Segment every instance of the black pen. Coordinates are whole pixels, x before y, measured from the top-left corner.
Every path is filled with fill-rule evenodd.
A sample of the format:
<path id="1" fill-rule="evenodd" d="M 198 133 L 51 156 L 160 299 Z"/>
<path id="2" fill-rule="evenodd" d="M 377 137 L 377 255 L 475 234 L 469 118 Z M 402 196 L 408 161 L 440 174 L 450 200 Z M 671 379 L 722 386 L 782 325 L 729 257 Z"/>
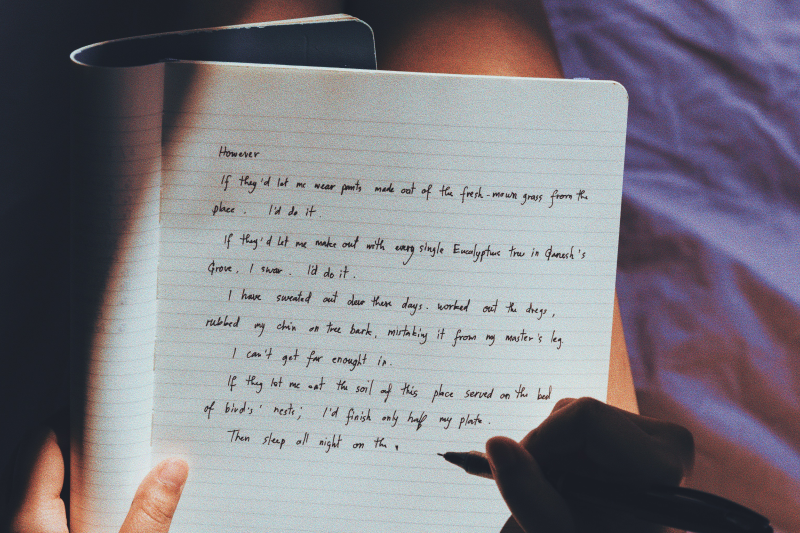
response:
<path id="1" fill-rule="evenodd" d="M 743 506 L 721 497 L 700 491 L 678 487 L 655 485 L 645 488 L 637 488 L 623 483 L 599 480 L 571 474 L 561 474 L 555 483 L 556 489 L 566 498 L 598 505 L 606 509 L 629 515 L 654 524 L 702 533 L 773 533 L 768 519 Z M 492 471 L 486 456 L 478 451 L 465 452 L 448 452 L 440 455 L 447 461 L 460 467 L 470 474 L 493 479 Z"/>

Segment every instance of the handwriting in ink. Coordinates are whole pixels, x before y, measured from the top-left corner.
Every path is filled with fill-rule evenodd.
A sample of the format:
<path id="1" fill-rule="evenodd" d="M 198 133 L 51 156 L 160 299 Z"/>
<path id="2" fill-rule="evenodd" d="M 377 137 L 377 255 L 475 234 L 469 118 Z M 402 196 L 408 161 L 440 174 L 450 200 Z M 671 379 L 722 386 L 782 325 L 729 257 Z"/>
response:
<path id="1" fill-rule="evenodd" d="M 212 216 L 216 216 L 218 213 L 223 214 L 233 214 L 235 211 L 235 207 L 230 206 L 226 206 L 222 200 L 221 200 L 212 207 Z"/>
<path id="2" fill-rule="evenodd" d="M 466 247 L 458 243 L 453 243 L 453 255 L 461 255 L 472 256 L 472 262 L 483 262 L 484 259 L 490 257 L 499 257 L 502 252 L 499 250 L 494 250 L 491 248 L 491 244 L 487 244 L 485 248 L 478 249 L 478 243 L 474 244 L 472 248 Z"/>
<path id="3" fill-rule="evenodd" d="M 567 260 L 584 259 L 586 256 L 586 252 L 579 249 L 575 252 L 575 246 L 570 246 L 569 252 L 565 250 L 560 251 L 554 250 L 552 244 L 545 252 L 545 256 L 548 262 L 551 259 L 560 259 Z"/>
<path id="4" fill-rule="evenodd" d="M 227 146 L 220 146 L 219 150 L 218 157 L 223 158 L 249 158 L 256 159 L 261 152 L 249 150 L 229 150 Z"/>

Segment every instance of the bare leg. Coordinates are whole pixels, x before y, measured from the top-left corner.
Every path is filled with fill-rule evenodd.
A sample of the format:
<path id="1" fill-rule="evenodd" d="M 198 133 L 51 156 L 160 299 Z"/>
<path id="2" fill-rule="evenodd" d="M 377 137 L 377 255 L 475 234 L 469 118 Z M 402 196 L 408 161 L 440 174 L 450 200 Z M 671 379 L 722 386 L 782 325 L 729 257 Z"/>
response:
<path id="1" fill-rule="evenodd" d="M 501 1 L 449 0 L 434 2 L 387 2 L 379 12 L 362 0 L 348 3 L 353 15 L 365 17 L 374 28 L 377 42 L 379 69 L 430 72 L 543 77 L 563 77 L 561 68 L 544 11 L 537 1 Z"/>
<path id="2" fill-rule="evenodd" d="M 637 414 L 639 413 L 632 375 L 617 298 L 615 293 L 611 348 L 611 354 L 607 401 L 609 405 L 615 406 Z"/>
<path id="3" fill-rule="evenodd" d="M 339 0 L 232 0 L 228 1 L 210 0 L 191 0 L 186 2 L 183 10 L 181 26 L 197 28 L 291 19 L 331 14 L 342 13 L 344 8 L 344 2 Z"/>

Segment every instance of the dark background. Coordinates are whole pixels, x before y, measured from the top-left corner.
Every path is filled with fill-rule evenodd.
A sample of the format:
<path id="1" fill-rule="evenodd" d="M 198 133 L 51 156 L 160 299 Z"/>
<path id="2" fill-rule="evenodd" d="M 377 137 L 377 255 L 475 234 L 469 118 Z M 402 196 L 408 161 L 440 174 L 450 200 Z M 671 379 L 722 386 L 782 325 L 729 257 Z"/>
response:
<path id="1" fill-rule="evenodd" d="M 73 49 L 95 42 L 137 33 L 142 28 L 157 28 L 158 22 L 147 22 L 155 11 L 168 14 L 154 2 L 143 2 L 134 9 L 121 8 L 119 4 L 89 1 L 32 3 L 13 0 L 0 3 L 0 49 L 2 53 L 2 78 L 0 93 L 0 223 L 2 230 L 1 263 L 0 338 L 2 344 L 0 374 L 0 403 L 4 412 L 0 437 L 0 468 L 6 473 L 11 466 L 14 449 L 27 430 L 44 423 L 68 406 L 69 293 L 69 54 Z"/>

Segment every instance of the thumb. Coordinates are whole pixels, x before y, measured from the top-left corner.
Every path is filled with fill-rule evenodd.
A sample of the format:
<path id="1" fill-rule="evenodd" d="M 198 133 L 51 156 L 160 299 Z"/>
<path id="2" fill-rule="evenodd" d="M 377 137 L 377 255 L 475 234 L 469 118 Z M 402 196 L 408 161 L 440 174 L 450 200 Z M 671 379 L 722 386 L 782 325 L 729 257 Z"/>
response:
<path id="1" fill-rule="evenodd" d="M 183 459 L 171 458 L 161 462 L 147 475 L 140 485 L 135 495 L 129 512 L 121 528 L 119 533 L 167 533 L 180 498 L 182 490 L 188 476 L 188 465 Z"/>

